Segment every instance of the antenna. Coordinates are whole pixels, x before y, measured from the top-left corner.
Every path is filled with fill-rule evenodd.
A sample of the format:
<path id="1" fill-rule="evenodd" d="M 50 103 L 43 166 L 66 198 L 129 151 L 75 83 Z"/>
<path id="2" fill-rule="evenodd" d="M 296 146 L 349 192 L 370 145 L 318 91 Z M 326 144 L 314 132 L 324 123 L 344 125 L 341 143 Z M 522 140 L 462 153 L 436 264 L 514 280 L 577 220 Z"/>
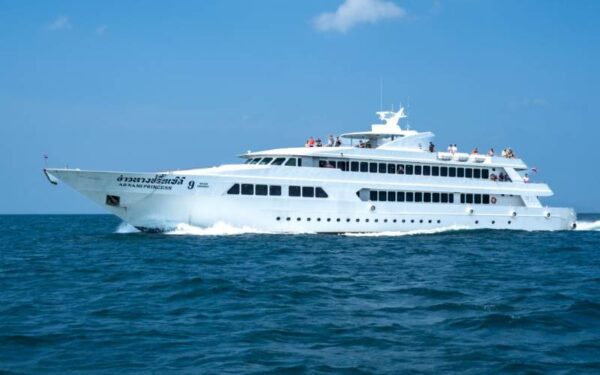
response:
<path id="1" fill-rule="evenodd" d="M 383 79 L 381 75 L 380 78 L 380 111 L 383 111 Z"/>

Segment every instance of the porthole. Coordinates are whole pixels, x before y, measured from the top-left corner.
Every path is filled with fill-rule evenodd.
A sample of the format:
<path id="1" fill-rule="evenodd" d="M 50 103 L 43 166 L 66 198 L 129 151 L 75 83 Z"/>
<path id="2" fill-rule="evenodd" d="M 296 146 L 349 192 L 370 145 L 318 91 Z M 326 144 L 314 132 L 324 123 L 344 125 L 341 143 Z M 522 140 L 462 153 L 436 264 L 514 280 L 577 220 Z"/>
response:
<path id="1" fill-rule="evenodd" d="M 331 218 L 327 218 L 327 222 L 330 222 L 331 220 Z"/>
<path id="2" fill-rule="evenodd" d="M 475 224 L 479 224 L 479 221 L 477 220 L 476 219 Z"/>
<path id="3" fill-rule="evenodd" d="M 286 220 L 289 221 L 292 219 L 289 217 L 287 217 Z"/>
<path id="4" fill-rule="evenodd" d="M 411 219 L 411 223 L 414 223 L 416 221 L 413 219 Z"/>
<path id="5" fill-rule="evenodd" d="M 310 222 L 311 220 L 310 216 L 309 218 L 305 219 Z"/>
<path id="6" fill-rule="evenodd" d="M 388 219 L 384 219 L 384 223 L 387 223 L 388 221 Z"/>
<path id="7" fill-rule="evenodd" d="M 378 219 L 374 219 L 374 222 L 377 223 L 378 221 Z"/>
<path id="8" fill-rule="evenodd" d="M 493 220 L 492 219 L 491 224 L 495 224 L 495 221 Z"/>
<path id="9" fill-rule="evenodd" d="M 351 221 L 349 217 L 348 219 L 347 217 L 346 222 L 350 222 Z"/>
<path id="10" fill-rule="evenodd" d="M 431 219 L 427 221 L 429 222 L 427 223 L 430 223 L 431 225 L 432 221 Z"/>
<path id="11" fill-rule="evenodd" d="M 396 223 L 397 221 L 397 219 L 393 219 L 393 223 Z"/>
<path id="12" fill-rule="evenodd" d="M 339 222 L 342 220 L 339 218 L 337 218 L 336 221 Z"/>
<path id="13" fill-rule="evenodd" d="M 360 220 L 358 217 L 356 220 L 357 223 L 361 221 Z"/>
<path id="14" fill-rule="evenodd" d="M 301 218 L 299 217 L 298 216 L 297 221 L 301 221 Z"/>
<path id="15" fill-rule="evenodd" d="M 320 222 L 321 220 L 321 218 L 317 218 L 317 221 Z"/>
<path id="16" fill-rule="evenodd" d="M 366 221 L 364 222 L 367 222 L 368 224 L 369 220 L 368 218 L 364 220 Z"/>
<path id="17" fill-rule="evenodd" d="M 423 223 L 423 222 L 422 218 L 420 221 L 419 219 L 419 223 Z"/>
<path id="18" fill-rule="evenodd" d="M 402 223 L 405 223 L 406 221 L 406 219 L 402 219 Z"/>
<path id="19" fill-rule="evenodd" d="M 282 219 L 279 217 L 277 217 L 276 220 L 279 221 Z"/>
<path id="20" fill-rule="evenodd" d="M 441 220 L 438 219 L 437 222 L 439 225 L 441 222 Z"/>
<path id="21" fill-rule="evenodd" d="M 511 224 L 511 221 L 509 219 L 508 224 Z"/>

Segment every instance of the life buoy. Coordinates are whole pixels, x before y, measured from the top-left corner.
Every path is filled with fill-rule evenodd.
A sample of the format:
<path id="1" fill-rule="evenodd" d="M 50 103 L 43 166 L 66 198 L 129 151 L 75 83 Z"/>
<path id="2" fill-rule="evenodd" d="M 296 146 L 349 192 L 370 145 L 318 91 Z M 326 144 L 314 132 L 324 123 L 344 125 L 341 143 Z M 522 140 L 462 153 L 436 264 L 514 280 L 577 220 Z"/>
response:
<path id="1" fill-rule="evenodd" d="M 491 202 L 492 204 L 496 204 L 497 200 L 496 197 L 491 197 Z"/>

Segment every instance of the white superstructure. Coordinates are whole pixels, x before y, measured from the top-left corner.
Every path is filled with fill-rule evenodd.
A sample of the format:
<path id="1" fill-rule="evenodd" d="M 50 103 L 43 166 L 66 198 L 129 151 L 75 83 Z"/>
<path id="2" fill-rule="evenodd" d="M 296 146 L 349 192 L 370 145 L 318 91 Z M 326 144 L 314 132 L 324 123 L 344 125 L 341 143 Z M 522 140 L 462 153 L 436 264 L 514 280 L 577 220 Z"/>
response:
<path id="1" fill-rule="evenodd" d="M 46 169 L 45 173 L 53 184 L 60 179 L 135 227 L 145 231 L 161 231 L 173 228 L 182 223 L 203 227 L 224 223 L 273 232 L 362 232 L 405 231 L 448 227 L 535 230 L 564 230 L 575 228 L 576 215 L 572 209 L 544 207 L 539 199 L 554 194 L 545 183 L 527 183 L 522 177 L 528 168 L 520 159 L 458 152 L 431 152 L 429 146 L 434 134 L 401 128 L 399 122 L 406 117 L 402 107 L 398 112 L 377 112 L 383 123 L 372 125 L 371 131 L 342 134 L 349 144 L 336 147 L 302 147 L 275 149 L 241 155 L 245 163 L 208 168 L 150 173 L 87 171 L 76 169 Z"/>

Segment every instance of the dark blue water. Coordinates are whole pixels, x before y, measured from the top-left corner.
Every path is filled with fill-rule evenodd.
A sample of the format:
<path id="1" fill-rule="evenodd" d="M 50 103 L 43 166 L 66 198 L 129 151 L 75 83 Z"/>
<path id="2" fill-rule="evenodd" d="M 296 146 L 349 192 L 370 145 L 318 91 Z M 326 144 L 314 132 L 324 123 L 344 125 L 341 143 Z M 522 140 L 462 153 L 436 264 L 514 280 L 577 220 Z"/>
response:
<path id="1" fill-rule="evenodd" d="M 207 236 L 114 233 L 120 222 L 113 216 L 0 216 L 0 370 L 19 373 L 62 372 L 155 373 L 304 373 L 493 372 L 537 372 L 598 373 L 600 369 L 600 231 L 539 233 L 490 231 L 462 231 L 425 235 L 374 237 L 352 237 L 336 235 L 263 235 Z M 593 223 L 600 216 L 589 216 L 582 219 Z"/>

